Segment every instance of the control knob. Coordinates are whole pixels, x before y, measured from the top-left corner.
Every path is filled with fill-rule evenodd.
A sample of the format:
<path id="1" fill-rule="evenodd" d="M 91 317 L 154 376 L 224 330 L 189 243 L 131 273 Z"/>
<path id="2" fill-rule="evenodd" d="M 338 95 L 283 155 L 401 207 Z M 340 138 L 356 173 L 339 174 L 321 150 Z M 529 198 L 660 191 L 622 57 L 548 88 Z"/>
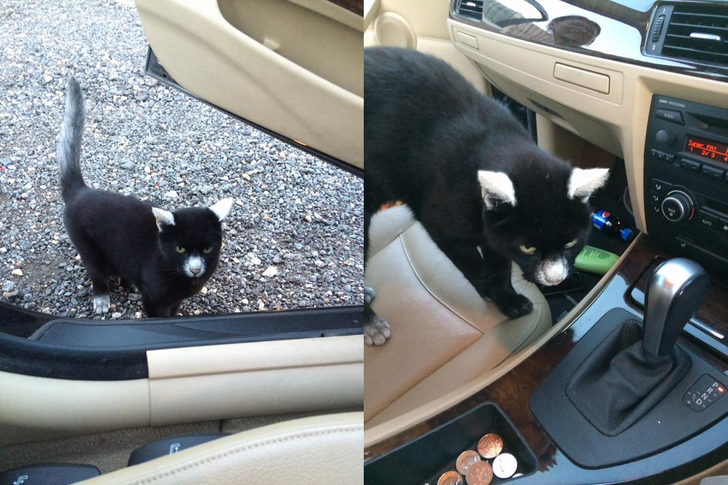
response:
<path id="1" fill-rule="evenodd" d="M 672 143 L 675 139 L 675 133 L 668 129 L 661 129 L 655 134 L 655 139 L 658 144 L 664 145 L 668 145 Z"/>
<path id="2" fill-rule="evenodd" d="M 661 210 L 666 219 L 672 222 L 678 222 L 685 219 L 690 220 L 693 215 L 694 205 L 692 200 L 689 195 L 684 192 L 677 190 L 675 190 L 670 192 L 661 204 Z"/>

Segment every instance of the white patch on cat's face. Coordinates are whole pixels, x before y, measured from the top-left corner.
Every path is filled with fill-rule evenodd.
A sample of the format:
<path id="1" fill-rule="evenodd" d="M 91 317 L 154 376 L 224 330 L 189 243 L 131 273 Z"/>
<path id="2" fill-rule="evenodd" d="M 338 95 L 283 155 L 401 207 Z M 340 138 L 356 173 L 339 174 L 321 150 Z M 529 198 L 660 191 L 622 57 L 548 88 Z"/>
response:
<path id="1" fill-rule="evenodd" d="M 233 198 L 228 198 L 220 201 L 209 207 L 209 208 L 217 217 L 219 221 L 222 221 L 229 213 L 232 207 L 234 200 Z"/>
<path id="2" fill-rule="evenodd" d="M 609 173 L 609 169 L 584 169 L 574 168 L 570 177 L 568 184 L 567 194 L 570 199 L 579 198 L 585 203 L 592 193 L 606 183 Z"/>
<path id="3" fill-rule="evenodd" d="M 563 281 L 568 276 L 569 270 L 568 262 L 562 257 L 557 257 L 559 258 L 545 260 L 540 264 L 535 273 L 535 277 L 538 283 L 547 286 L 552 286 L 557 285 Z"/>
<path id="4" fill-rule="evenodd" d="M 202 276 L 205 271 L 205 262 L 201 257 L 197 256 L 190 256 L 185 262 L 183 268 L 184 272 L 188 277 L 193 278 L 198 278 Z"/>
<path id="5" fill-rule="evenodd" d="M 509 176 L 502 172 L 478 171 L 478 179 L 481 186 L 482 196 L 486 204 L 487 209 L 491 209 L 495 206 L 495 202 L 507 203 L 513 206 L 517 205 L 516 204 L 515 190 Z"/>
<path id="6" fill-rule="evenodd" d="M 160 233 L 163 231 L 164 226 L 174 226 L 175 222 L 173 214 L 170 212 L 159 208 L 153 207 L 152 210 L 156 220 L 156 224 Z"/>

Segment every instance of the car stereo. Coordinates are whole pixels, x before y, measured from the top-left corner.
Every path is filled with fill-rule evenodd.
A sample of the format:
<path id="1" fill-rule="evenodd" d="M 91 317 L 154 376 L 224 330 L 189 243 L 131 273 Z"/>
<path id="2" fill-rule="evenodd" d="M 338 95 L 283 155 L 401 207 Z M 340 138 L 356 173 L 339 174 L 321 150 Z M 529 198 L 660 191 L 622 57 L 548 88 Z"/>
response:
<path id="1" fill-rule="evenodd" d="M 712 267 L 724 271 L 728 271 L 728 148 L 728 110 L 653 94 L 646 136 L 644 173 L 647 232 L 677 248 L 683 255 L 704 261 Z"/>

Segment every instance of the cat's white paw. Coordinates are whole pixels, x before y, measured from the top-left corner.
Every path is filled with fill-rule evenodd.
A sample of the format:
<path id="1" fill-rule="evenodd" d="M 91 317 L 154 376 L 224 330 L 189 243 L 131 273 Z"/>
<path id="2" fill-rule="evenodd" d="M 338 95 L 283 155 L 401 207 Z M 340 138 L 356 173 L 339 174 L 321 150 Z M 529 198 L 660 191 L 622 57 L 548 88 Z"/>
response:
<path id="1" fill-rule="evenodd" d="M 370 321 L 366 322 L 364 326 L 364 338 L 366 345 L 372 346 L 380 346 L 384 344 L 391 335 L 391 330 L 389 324 L 379 316 L 373 314 Z"/>
<path id="2" fill-rule="evenodd" d="M 110 308 L 110 298 L 108 294 L 104 294 L 102 295 L 98 295 L 94 296 L 93 301 L 93 309 L 96 314 L 103 314 L 108 312 Z"/>
<path id="3" fill-rule="evenodd" d="M 375 291 L 373 288 L 365 286 L 363 291 L 365 304 L 370 305 L 375 296 Z"/>

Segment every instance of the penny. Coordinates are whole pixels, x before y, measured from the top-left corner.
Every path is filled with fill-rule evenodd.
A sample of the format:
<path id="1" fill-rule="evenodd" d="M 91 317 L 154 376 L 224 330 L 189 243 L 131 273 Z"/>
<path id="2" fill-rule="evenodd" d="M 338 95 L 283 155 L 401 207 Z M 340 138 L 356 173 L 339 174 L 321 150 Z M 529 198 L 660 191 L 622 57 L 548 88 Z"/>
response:
<path id="1" fill-rule="evenodd" d="M 476 451 L 472 450 L 467 450 L 460 454 L 456 461 L 456 465 L 457 471 L 463 475 L 466 475 L 469 467 L 474 463 L 481 460 L 480 455 Z"/>
<path id="2" fill-rule="evenodd" d="M 463 477 L 458 473 L 454 471 L 448 471 L 440 476 L 438 480 L 437 485 L 463 485 Z"/>
<path id="3" fill-rule="evenodd" d="M 482 437 L 479 441 L 477 447 L 478 452 L 483 458 L 492 459 L 496 457 L 503 450 L 503 440 L 498 434 L 490 433 Z"/>
<path id="4" fill-rule="evenodd" d="M 516 458 L 512 454 L 506 453 L 500 453 L 494 460 L 492 464 L 493 473 L 497 477 L 502 479 L 509 478 L 516 472 L 518 464 Z"/>
<path id="5" fill-rule="evenodd" d="M 488 485 L 491 483 L 493 476 L 493 472 L 490 464 L 486 461 L 477 461 L 470 466 L 466 475 L 466 480 L 468 485 Z"/>

